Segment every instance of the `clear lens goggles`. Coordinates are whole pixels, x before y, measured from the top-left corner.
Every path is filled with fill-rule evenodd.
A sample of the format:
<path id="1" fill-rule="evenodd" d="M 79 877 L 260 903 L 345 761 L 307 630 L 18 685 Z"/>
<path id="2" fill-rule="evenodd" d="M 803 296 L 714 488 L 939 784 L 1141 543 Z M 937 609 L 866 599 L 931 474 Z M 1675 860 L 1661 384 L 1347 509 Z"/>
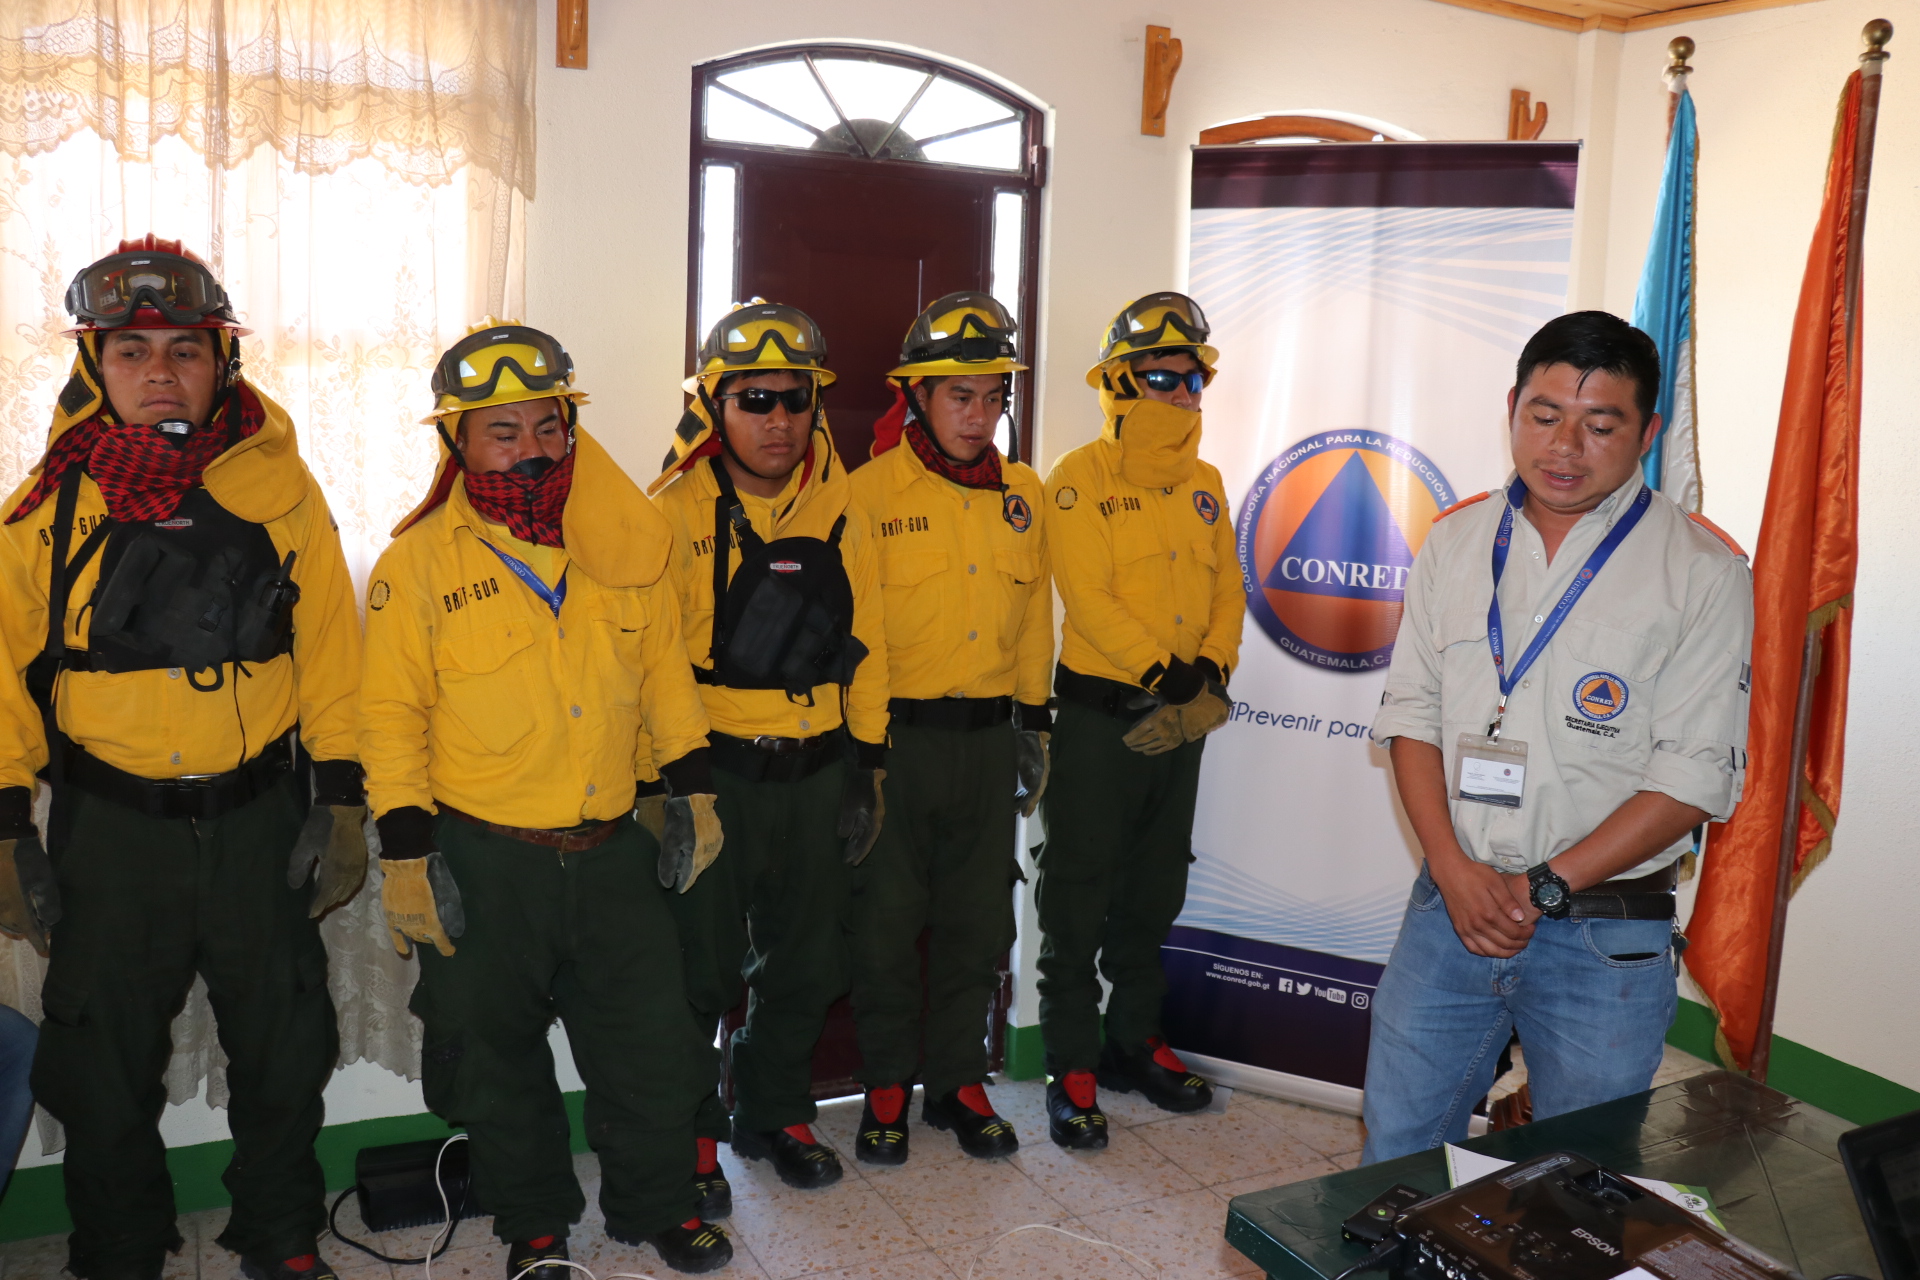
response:
<path id="1" fill-rule="evenodd" d="M 1160 293 L 1138 300 L 1117 317 L 1109 333 L 1108 344 L 1109 352 L 1144 350 L 1157 346 L 1187 343 L 1204 343 L 1210 334 L 1210 327 L 1199 305 L 1184 295 L 1176 293 Z"/>
<path id="2" fill-rule="evenodd" d="M 1207 376 L 1203 369 L 1184 373 L 1168 369 L 1134 370 L 1134 375 L 1141 383 L 1155 391 L 1164 393 L 1171 392 L 1184 384 L 1191 395 L 1200 395 L 1207 383 Z"/>
<path id="3" fill-rule="evenodd" d="M 718 400 L 734 400 L 743 411 L 754 416 L 765 416 L 773 412 L 776 405 L 783 405 L 790 415 L 799 415 L 809 410 L 813 404 L 814 389 L 811 384 L 779 392 L 762 386 L 719 395 Z"/>
<path id="4" fill-rule="evenodd" d="M 66 308 L 81 321 L 105 328 L 127 325 L 141 307 L 151 307 L 172 323 L 183 326 L 201 323 L 211 316 L 231 317 L 229 297 L 207 268 L 181 255 L 149 251 L 113 254 L 83 269 L 72 281 L 66 295 Z"/>
<path id="5" fill-rule="evenodd" d="M 715 359 L 725 366 L 734 367 L 770 363 L 763 355 L 770 344 L 790 363 L 811 367 L 821 366 L 827 357 L 826 340 L 816 324 L 803 312 L 782 304 L 763 303 L 739 308 L 716 325 L 699 354 L 698 363 L 703 367 Z"/>
<path id="6" fill-rule="evenodd" d="M 977 362 L 1014 358 L 1016 324 L 999 301 L 986 294 L 968 292 L 950 295 L 939 300 L 916 320 L 903 351 L 903 363 L 915 364 L 938 360 Z"/>
<path id="7" fill-rule="evenodd" d="M 486 399 L 496 392 L 501 377 L 509 370 L 528 391 L 568 390 L 574 367 L 569 355 L 552 336 L 526 326 L 506 325 L 484 330 L 464 337 L 442 356 L 432 376 L 431 389 L 437 395 L 451 395 L 468 404 Z"/>

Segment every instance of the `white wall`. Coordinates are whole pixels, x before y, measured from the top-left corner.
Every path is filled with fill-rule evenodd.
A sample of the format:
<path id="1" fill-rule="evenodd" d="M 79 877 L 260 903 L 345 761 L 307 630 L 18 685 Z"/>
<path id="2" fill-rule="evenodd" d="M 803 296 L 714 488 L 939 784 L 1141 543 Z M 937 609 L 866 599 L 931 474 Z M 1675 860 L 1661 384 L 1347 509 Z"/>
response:
<path id="1" fill-rule="evenodd" d="M 1570 137 L 1574 41 L 1568 34 L 1420 0 L 1222 0 L 1204 5 L 1101 0 L 986 1 L 964 11 L 862 0 L 816 0 L 806 5 L 739 0 L 721 9 L 618 2 L 594 8 L 589 71 L 552 68 L 552 0 L 544 0 L 540 17 L 538 190 L 528 212 L 528 321 L 557 328 L 596 399 L 587 421 L 638 478 L 654 476 L 681 405 L 688 212 L 688 121 L 692 64 L 761 44 L 816 38 L 890 42 L 974 65 L 1049 107 L 1050 177 L 1044 216 L 1038 447 L 1043 465 L 1098 432 L 1097 409 L 1081 378 L 1109 318 L 1131 298 L 1183 281 L 1189 143 L 1210 123 L 1287 109 L 1335 109 L 1385 119 L 1432 139 L 1504 138 L 1508 88 L 1523 85 L 1552 105 L 1548 137 Z M 1164 139 L 1139 133 L 1144 26 L 1169 25 L 1185 47 Z M 575 319 L 605 312 L 610 254 L 646 286 L 646 296 L 599 328 Z"/>
<path id="2" fill-rule="evenodd" d="M 1920 456 L 1912 406 L 1920 397 L 1920 294 L 1920 67 L 1913 42 L 1920 34 L 1920 3 L 1915 0 L 1825 0 L 1620 37 L 1611 227 L 1600 306 L 1629 312 L 1653 212 L 1664 147 L 1666 92 L 1659 79 L 1668 39 L 1683 32 L 1697 41 L 1692 86 L 1700 131 L 1697 351 L 1705 512 L 1750 550 L 1757 542 L 1778 415 L 1789 334 L 1821 193 L 1839 90 L 1861 49 L 1859 30 L 1872 17 L 1890 18 L 1898 31 L 1886 72 L 1866 241 L 1860 556 L 1843 803 L 1831 857 L 1808 880 L 1790 909 L 1777 1033 L 1910 1087 L 1920 1088 L 1920 970 L 1912 940 L 1920 904 L 1913 852 L 1920 791 L 1915 785 L 1910 727 L 1920 720 L 1920 686 L 1910 677 L 1920 598 L 1911 585 L 1920 562 L 1920 509 L 1907 486 Z"/>

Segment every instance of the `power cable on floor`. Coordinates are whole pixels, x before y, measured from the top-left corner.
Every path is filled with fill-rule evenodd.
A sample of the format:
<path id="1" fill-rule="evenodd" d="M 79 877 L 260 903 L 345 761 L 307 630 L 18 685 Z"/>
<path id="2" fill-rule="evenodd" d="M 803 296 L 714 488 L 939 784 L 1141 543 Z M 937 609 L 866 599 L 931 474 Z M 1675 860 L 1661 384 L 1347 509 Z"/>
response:
<path id="1" fill-rule="evenodd" d="M 1036 1230 L 1045 1230 L 1100 1247 L 1114 1249 L 1152 1268 L 1154 1274 L 1159 1275 L 1162 1269 L 1158 1264 L 1121 1245 L 1068 1231 L 1052 1225 L 1035 1223 L 1017 1227 L 998 1236 L 974 1257 L 970 1263 L 965 1280 L 972 1280 L 974 1269 L 981 1260 L 1004 1240 L 1020 1232 Z"/>

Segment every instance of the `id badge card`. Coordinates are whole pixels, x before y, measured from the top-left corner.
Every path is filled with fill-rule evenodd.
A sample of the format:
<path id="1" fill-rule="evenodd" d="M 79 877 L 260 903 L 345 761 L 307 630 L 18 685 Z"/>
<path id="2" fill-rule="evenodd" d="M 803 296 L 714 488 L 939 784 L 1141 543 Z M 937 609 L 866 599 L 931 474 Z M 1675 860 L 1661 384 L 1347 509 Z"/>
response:
<path id="1" fill-rule="evenodd" d="M 1518 810 L 1522 806 L 1527 757 L 1527 744 L 1515 740 L 1463 733 L 1459 736 L 1453 783 L 1457 799 Z"/>

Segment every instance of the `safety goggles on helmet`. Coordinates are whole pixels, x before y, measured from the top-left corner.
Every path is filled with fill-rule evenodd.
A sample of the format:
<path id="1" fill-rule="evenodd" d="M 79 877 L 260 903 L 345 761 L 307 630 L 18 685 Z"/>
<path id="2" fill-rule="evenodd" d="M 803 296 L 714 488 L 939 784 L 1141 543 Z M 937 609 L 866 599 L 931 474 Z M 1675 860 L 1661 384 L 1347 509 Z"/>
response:
<path id="1" fill-rule="evenodd" d="M 790 415 L 799 415 L 809 410 L 813 404 L 814 388 L 810 385 L 779 391 L 764 387 L 752 387 L 714 397 L 719 400 L 734 400 L 744 412 L 754 416 L 765 416 L 771 413 L 777 405 L 784 405 Z"/>
<path id="2" fill-rule="evenodd" d="M 469 405 L 495 397 L 503 377 L 510 373 L 525 391 L 564 393 L 570 389 L 573 370 L 572 358 L 552 336 L 523 325 L 507 324 L 479 329 L 454 344 L 438 361 L 430 385 L 437 398 Z"/>
<path id="3" fill-rule="evenodd" d="M 789 369 L 820 372 L 824 384 L 834 377 L 823 369 L 828 354 L 824 336 L 813 320 L 795 307 L 757 300 L 736 308 L 716 324 L 703 343 L 697 358 L 699 374 Z"/>
<path id="4" fill-rule="evenodd" d="M 84 325 L 96 328 L 121 328 L 135 322 L 141 309 L 151 309 L 171 327 L 205 327 L 208 320 L 233 321 L 229 295 L 206 266 L 182 254 L 153 250 L 114 253 L 91 264 L 76 275 L 66 293 L 66 308 Z"/>
<path id="5" fill-rule="evenodd" d="M 1199 305 L 1183 294 L 1164 292 L 1141 298 L 1122 311 L 1110 325 L 1101 356 L 1103 362 L 1118 356 L 1165 346 L 1204 344 L 1210 333 L 1210 327 Z"/>
<path id="6" fill-rule="evenodd" d="M 985 293 L 965 292 L 945 296 L 917 317 L 903 345 L 902 363 L 919 363 L 936 360 L 953 360 L 971 363 L 1015 356 L 1015 322 L 998 301 Z"/>
<path id="7" fill-rule="evenodd" d="M 1131 375 L 1152 390 L 1165 393 L 1184 385 L 1191 395 L 1199 395 L 1207 384 L 1208 376 L 1204 370 L 1198 369 L 1188 372 L 1183 372 L 1170 369 L 1157 368 L 1146 370 L 1134 370 Z"/>

